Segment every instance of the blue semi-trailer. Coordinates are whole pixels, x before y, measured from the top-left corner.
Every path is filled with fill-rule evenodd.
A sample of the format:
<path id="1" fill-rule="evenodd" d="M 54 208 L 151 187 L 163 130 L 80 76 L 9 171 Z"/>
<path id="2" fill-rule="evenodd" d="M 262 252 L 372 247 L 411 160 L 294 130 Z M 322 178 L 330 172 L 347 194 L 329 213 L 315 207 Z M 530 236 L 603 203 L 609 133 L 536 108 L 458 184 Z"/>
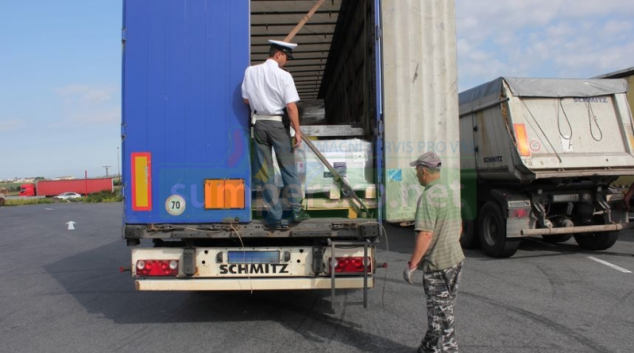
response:
<path id="1" fill-rule="evenodd" d="M 387 148 L 404 139 L 457 139 L 457 117 L 442 126 L 417 119 L 433 100 L 436 111 L 457 112 L 455 77 L 455 30 L 452 1 L 433 0 L 443 6 L 415 7 L 416 1 L 346 0 L 326 1 L 294 39 L 299 45 L 287 67 L 294 77 L 303 104 L 318 101 L 326 107 L 321 111 L 327 123 L 317 126 L 302 124 L 304 134 L 318 141 L 337 139 L 337 145 L 359 139 L 371 147 L 365 155 L 321 151 L 345 180 L 361 168 L 365 187 L 351 190 L 341 186 L 327 168 L 298 159 L 298 168 L 306 185 L 304 206 L 312 218 L 283 230 L 267 230 L 262 219 L 266 211 L 259 187 L 252 181 L 251 140 L 248 109 L 242 101 L 240 87 L 246 67 L 265 61 L 268 51 L 267 39 L 282 39 L 314 4 L 304 1 L 194 0 L 124 0 L 122 145 L 124 202 L 123 237 L 132 250 L 131 269 L 137 290 L 250 290 L 372 288 L 377 264 L 374 247 L 384 232 L 383 223 L 411 221 L 421 189 L 407 163 L 427 150 L 405 151 Z M 452 39 L 433 46 L 422 40 L 413 44 L 404 58 L 420 60 L 419 67 L 403 68 L 391 54 L 384 55 L 384 46 L 408 44 L 401 33 L 413 31 L 421 37 L 426 27 L 402 28 L 399 13 L 435 30 L 436 37 Z M 409 97 L 384 98 L 384 90 L 400 91 L 395 86 L 407 87 L 414 93 L 425 89 L 426 94 L 409 106 L 398 101 Z M 409 70 L 437 84 L 443 90 L 431 97 L 420 81 L 412 83 Z M 458 159 L 449 157 L 449 178 L 458 170 Z M 313 174 L 330 186 L 314 187 Z M 404 127 L 403 114 L 413 117 Z M 419 134 L 408 135 L 412 129 L 419 129 Z"/>

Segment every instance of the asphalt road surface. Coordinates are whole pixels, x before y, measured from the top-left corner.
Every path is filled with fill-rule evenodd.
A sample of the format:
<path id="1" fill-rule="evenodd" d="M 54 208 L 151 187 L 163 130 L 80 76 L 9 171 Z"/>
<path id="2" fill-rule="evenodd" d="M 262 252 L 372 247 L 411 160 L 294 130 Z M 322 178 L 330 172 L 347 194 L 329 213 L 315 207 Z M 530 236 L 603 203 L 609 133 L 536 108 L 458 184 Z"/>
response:
<path id="1" fill-rule="evenodd" d="M 0 208 L 0 352 L 344 352 L 414 352 L 426 330 L 426 312 L 420 273 L 416 274 L 419 283 L 413 286 L 403 282 L 401 272 L 413 244 L 412 228 L 388 227 L 389 252 L 385 251 L 386 241 L 379 244 L 378 261 L 389 261 L 389 270 L 377 269 L 377 286 L 369 291 L 369 308 L 363 309 L 361 290 L 339 290 L 332 311 L 329 291 L 223 292 L 136 292 L 129 273 L 121 274 L 117 268 L 129 265 L 130 250 L 121 238 L 122 204 L 60 204 Z M 468 251 L 456 308 L 457 335 L 462 352 L 634 352 L 634 274 L 627 271 L 634 271 L 634 233 L 626 232 L 612 249 L 599 252 L 581 251 L 573 241 L 557 245 L 546 244 L 536 238 L 524 242 L 515 256 L 505 260 L 487 258 L 478 251 Z"/>

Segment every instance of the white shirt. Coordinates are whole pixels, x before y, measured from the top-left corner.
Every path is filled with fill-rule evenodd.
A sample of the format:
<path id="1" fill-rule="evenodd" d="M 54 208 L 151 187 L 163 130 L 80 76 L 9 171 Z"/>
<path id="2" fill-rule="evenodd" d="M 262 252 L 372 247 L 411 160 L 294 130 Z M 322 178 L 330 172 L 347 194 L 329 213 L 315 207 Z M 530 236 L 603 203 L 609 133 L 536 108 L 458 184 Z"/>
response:
<path id="1" fill-rule="evenodd" d="M 299 97 L 291 74 L 286 71 L 281 69 L 276 61 L 269 59 L 261 64 L 248 67 L 245 72 L 244 79 L 242 85 L 242 98 L 248 99 L 251 109 L 255 110 L 258 114 L 271 115 L 282 115 L 282 109 L 286 107 L 286 104 L 299 101 Z"/>

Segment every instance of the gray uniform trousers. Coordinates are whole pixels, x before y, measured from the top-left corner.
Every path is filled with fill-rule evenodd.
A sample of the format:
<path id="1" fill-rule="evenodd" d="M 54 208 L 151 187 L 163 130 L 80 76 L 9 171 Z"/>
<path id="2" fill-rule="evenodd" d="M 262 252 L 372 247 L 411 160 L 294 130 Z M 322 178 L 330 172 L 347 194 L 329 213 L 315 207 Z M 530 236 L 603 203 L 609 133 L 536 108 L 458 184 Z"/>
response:
<path id="1" fill-rule="evenodd" d="M 274 182 L 274 174 L 273 161 L 271 149 L 274 149 L 280 170 L 284 188 L 281 196 L 286 198 L 294 214 L 302 210 L 301 201 L 301 185 L 298 177 L 292 141 L 289 131 L 282 122 L 274 121 L 257 121 L 254 127 L 255 156 L 254 161 L 254 183 L 263 183 L 263 196 L 268 208 L 267 223 L 276 223 L 282 219 L 283 209 L 279 191 Z"/>
<path id="2" fill-rule="evenodd" d="M 455 266 L 445 270 L 428 272 L 423 273 L 423 284 L 426 296 L 427 303 L 428 329 L 419 349 L 420 353 L 437 352 L 458 352 L 458 346 L 455 335 L 454 314 L 454 308 L 458 290 L 460 275 L 463 263 L 461 262 Z"/>

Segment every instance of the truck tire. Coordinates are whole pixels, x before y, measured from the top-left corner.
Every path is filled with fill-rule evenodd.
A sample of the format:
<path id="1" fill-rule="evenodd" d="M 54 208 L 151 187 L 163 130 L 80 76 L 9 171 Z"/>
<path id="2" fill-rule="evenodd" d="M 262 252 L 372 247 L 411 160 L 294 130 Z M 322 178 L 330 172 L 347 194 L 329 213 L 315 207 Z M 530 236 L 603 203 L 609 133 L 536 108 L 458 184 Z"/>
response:
<path id="1" fill-rule="evenodd" d="M 460 243 L 463 249 L 475 249 L 480 247 L 480 244 L 476 229 L 477 223 L 474 219 L 474 214 L 471 210 L 469 206 L 463 201 L 462 218 L 462 231 L 460 239 Z"/>
<path id="2" fill-rule="evenodd" d="M 519 245 L 519 240 L 507 238 L 506 229 L 506 220 L 503 215 L 499 205 L 495 202 L 489 201 L 481 209 L 479 217 L 479 234 L 480 244 L 484 253 L 488 256 L 496 258 L 504 258 L 509 257 L 516 253 Z"/>
<path id="3" fill-rule="evenodd" d="M 560 243 L 565 242 L 572 238 L 574 236 L 571 234 L 561 234 L 557 235 L 546 235 L 542 236 L 544 242 L 551 243 Z"/>
<path id="4" fill-rule="evenodd" d="M 463 227 L 460 239 L 460 243 L 462 248 L 467 249 L 476 249 L 480 247 L 480 242 L 475 229 L 476 223 L 472 220 L 462 220 L 462 227 Z"/>
<path id="5" fill-rule="evenodd" d="M 574 237 L 579 246 L 584 249 L 596 251 L 597 250 L 605 250 L 613 246 L 616 242 L 618 238 L 618 232 L 597 232 L 595 233 L 584 233 L 574 234 Z"/>

